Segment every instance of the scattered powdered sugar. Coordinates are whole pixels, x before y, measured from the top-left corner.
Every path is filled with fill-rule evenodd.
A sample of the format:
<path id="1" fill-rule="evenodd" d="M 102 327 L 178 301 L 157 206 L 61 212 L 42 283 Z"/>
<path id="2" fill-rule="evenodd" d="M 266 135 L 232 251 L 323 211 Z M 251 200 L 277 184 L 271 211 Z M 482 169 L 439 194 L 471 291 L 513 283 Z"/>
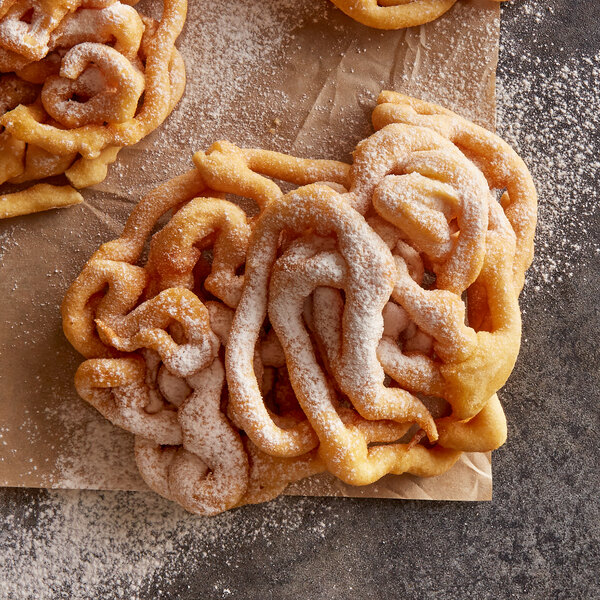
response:
<path id="1" fill-rule="evenodd" d="M 309 19 L 315 18 L 323 9 L 313 0 L 278 0 L 274 2 L 240 2 L 236 0 L 220 0 L 219 10 L 206 10 L 203 2 L 189 2 L 187 24 L 178 46 L 186 63 L 187 81 L 186 92 L 175 112 L 169 125 L 169 132 L 180 130 L 184 135 L 190 128 L 184 124 L 190 120 L 201 121 L 209 133 L 224 118 L 244 93 L 259 93 L 257 87 L 251 85 L 253 81 L 265 81 L 265 69 L 274 69 L 272 65 L 283 59 L 284 47 L 293 37 L 293 31 Z M 248 116 L 244 125 L 245 130 L 259 113 Z M 186 135 L 181 141 L 189 153 L 189 140 Z M 261 102 L 257 102 L 257 111 L 260 112 Z M 259 78 L 256 72 L 262 68 Z M 268 95 L 269 90 L 260 90 Z M 185 159 L 190 160 L 186 152 Z"/>
<path id="2" fill-rule="evenodd" d="M 552 9 L 533 1 L 519 6 L 521 18 L 531 26 L 531 42 L 536 51 L 524 53 L 522 43 L 517 36 L 511 36 L 503 46 L 497 84 L 498 102 L 498 132 L 520 154 L 532 173 L 539 195 L 539 209 L 534 262 L 527 276 L 525 298 L 531 292 L 551 293 L 554 286 L 586 269 L 591 257 L 600 253 L 598 238 L 592 229 L 598 202 L 598 174 L 600 170 L 600 157 L 590 139 L 600 130 L 600 95 L 597 90 L 600 79 L 600 51 L 596 48 L 587 55 L 582 51 L 569 55 L 554 36 L 548 40 L 536 38 L 536 28 L 546 31 L 545 21 L 552 18 Z"/>
<path id="3" fill-rule="evenodd" d="M 316 503 L 304 498 L 286 498 L 272 502 L 252 511 L 237 510 L 210 518 L 195 517 L 174 504 L 153 493 L 64 491 L 59 493 L 50 491 L 15 516 L 11 502 L 0 505 L 0 546 L 3 552 L 0 567 L 0 598 L 34 600 L 108 598 L 132 600 L 161 597 L 166 587 L 193 566 L 204 562 L 214 584 L 213 598 L 226 597 L 231 589 L 240 585 L 235 570 L 246 549 L 257 545 L 266 550 L 274 541 L 301 535 L 316 546 L 336 523 L 336 515 L 331 506 L 318 505 L 320 519 L 316 517 Z"/>

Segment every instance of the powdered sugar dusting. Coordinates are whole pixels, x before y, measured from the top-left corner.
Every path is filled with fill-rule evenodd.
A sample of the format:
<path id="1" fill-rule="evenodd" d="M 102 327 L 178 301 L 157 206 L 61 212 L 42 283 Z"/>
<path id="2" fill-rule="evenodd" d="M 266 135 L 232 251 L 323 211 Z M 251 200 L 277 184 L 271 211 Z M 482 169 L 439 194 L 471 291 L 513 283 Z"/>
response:
<path id="1" fill-rule="evenodd" d="M 598 173 L 600 169 L 600 160 L 588 138 L 600 129 L 600 95 L 597 90 L 600 77 L 600 52 L 570 55 L 560 52 L 544 52 L 544 46 L 561 47 L 555 37 L 549 42 L 535 38 L 535 32 L 552 14 L 552 9 L 532 0 L 519 6 L 523 19 L 532 24 L 534 52 L 523 52 L 522 42 L 509 41 L 504 45 L 498 80 L 498 128 L 500 135 L 519 152 L 533 175 L 540 199 L 534 264 L 528 273 L 524 299 L 532 292 L 550 293 L 555 285 L 572 277 L 589 263 L 589 257 L 600 253 L 599 238 L 588 229 L 598 205 Z M 539 67 L 542 62 L 553 61 L 552 69 Z"/>
<path id="2" fill-rule="evenodd" d="M 236 586 L 236 553 L 254 545 L 268 548 L 274 540 L 300 535 L 318 545 L 336 523 L 336 515 L 331 506 L 319 506 L 320 519 L 315 519 L 316 503 L 308 499 L 280 499 L 254 510 L 235 511 L 204 519 L 191 515 L 176 505 L 152 493 L 98 492 L 48 492 L 16 518 L 10 509 L 0 513 L 0 545 L 3 549 L 0 570 L 0 597 L 37 600 L 105 598 L 138 600 L 162 596 L 161 590 L 176 578 L 183 575 L 192 563 L 204 562 L 214 582 L 213 598 L 226 598 Z"/>
<path id="3" fill-rule="evenodd" d="M 143 489 L 145 486 L 139 475 L 134 460 L 122 461 L 120 457 L 133 454 L 133 440 L 131 434 L 121 430 L 105 419 L 100 420 L 90 418 L 90 407 L 82 401 L 76 405 L 63 403 L 53 410 L 62 425 L 62 435 L 60 442 L 79 449 L 78 453 L 63 452 L 57 459 L 56 469 L 60 474 L 60 481 L 48 483 L 51 487 L 55 483 L 58 487 L 71 488 L 84 487 L 92 489 L 101 489 L 111 486 L 111 482 L 116 476 L 121 481 L 112 487 L 127 489 L 132 487 L 132 481 L 137 481 L 136 489 Z M 110 449 L 94 443 L 94 439 L 111 439 Z M 91 470 L 82 457 L 93 456 L 96 468 Z"/>
<path id="4" fill-rule="evenodd" d="M 188 10 L 188 25 L 183 35 L 184 41 L 179 45 L 186 65 L 187 77 L 187 88 L 170 125 L 170 132 L 179 130 L 184 134 L 188 129 L 185 122 L 191 119 L 202 121 L 207 131 L 211 131 L 231 109 L 242 94 L 248 93 L 250 84 L 256 77 L 258 68 L 274 69 L 271 65 L 283 60 L 284 46 L 292 40 L 294 29 L 323 12 L 313 0 L 279 0 L 269 3 L 240 2 L 236 0 L 221 0 L 218 11 L 206 11 L 202 2 L 190 2 Z M 260 112 L 262 102 L 256 104 L 257 114 L 248 116 L 243 128 L 247 128 Z M 185 135 L 181 142 L 189 152 L 189 139 Z M 270 92 L 266 89 L 261 92 L 268 96 Z M 261 72 L 261 81 L 266 74 Z M 253 93 L 259 92 L 255 87 Z"/>

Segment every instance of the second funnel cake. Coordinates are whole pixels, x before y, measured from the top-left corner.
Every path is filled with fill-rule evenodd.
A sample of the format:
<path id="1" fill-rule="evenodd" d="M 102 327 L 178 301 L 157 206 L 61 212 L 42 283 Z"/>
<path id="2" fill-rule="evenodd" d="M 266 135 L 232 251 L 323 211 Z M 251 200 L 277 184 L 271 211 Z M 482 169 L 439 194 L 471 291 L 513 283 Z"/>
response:
<path id="1" fill-rule="evenodd" d="M 6 182 L 18 184 L 63 174 L 75 188 L 83 188 L 103 181 L 122 147 L 135 144 L 164 122 L 183 94 L 185 83 L 185 69 L 182 58 L 174 44 L 184 25 L 187 7 L 186 0 L 164 0 L 162 18 L 158 21 L 143 15 L 127 3 L 111 0 L 48 0 L 41 2 L 26 0 L 0 2 L 0 184 Z M 0 196 L 0 219 L 80 202 L 83 198 L 70 186 L 53 186 L 43 182 L 25 190 Z"/>
<path id="2" fill-rule="evenodd" d="M 303 159 L 263 150 L 242 149 L 223 141 L 193 156 L 196 169 L 161 186 L 141 201 L 133 211 L 120 238 L 101 245 L 68 291 L 63 304 L 63 327 L 70 342 L 86 358 L 75 376 L 78 393 L 117 426 L 136 434 L 135 455 L 141 475 L 151 488 L 197 514 L 212 515 L 240 505 L 265 501 L 281 494 L 289 483 L 325 470 L 351 485 L 367 485 L 387 474 L 437 475 L 449 470 L 463 452 L 493 450 L 506 438 L 506 420 L 496 393 L 509 377 L 519 350 L 521 327 L 518 297 L 532 256 L 537 196 L 526 166 L 510 147 L 493 134 L 436 105 L 384 91 L 372 116 L 376 132 L 356 146 L 352 163 Z M 255 201 L 259 213 L 251 216 L 227 198 L 227 193 Z M 146 242 L 162 216 L 172 210 L 170 220 L 152 236 L 146 262 L 139 264 Z M 276 181 L 286 182 L 287 194 Z"/>
<path id="3" fill-rule="evenodd" d="M 346 14 L 362 24 L 376 28 L 389 30 L 406 28 L 421 25 L 433 21 L 451 9 L 458 0 L 331 0 L 336 6 Z M 500 2 L 504 0 L 494 0 Z"/>

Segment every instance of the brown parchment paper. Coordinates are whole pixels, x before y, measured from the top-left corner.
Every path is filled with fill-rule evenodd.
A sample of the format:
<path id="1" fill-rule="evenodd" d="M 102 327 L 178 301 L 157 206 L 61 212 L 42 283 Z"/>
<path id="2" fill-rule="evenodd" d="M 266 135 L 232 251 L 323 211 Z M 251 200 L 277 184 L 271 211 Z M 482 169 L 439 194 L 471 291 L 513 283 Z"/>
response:
<path id="1" fill-rule="evenodd" d="M 178 44 L 187 64 L 188 82 L 184 98 L 164 125 L 135 147 L 123 151 L 103 184 L 83 192 L 85 203 L 74 207 L 0 222 L 0 486 L 146 490 L 133 461 L 133 436 L 114 427 L 78 397 L 71 382 L 81 359 L 62 335 L 59 307 L 65 291 L 90 255 L 103 242 L 117 237 L 132 207 L 151 187 L 190 168 L 192 153 L 219 139 L 312 157 L 348 160 L 356 142 L 372 132 L 369 117 L 380 89 L 392 89 L 438 102 L 489 128 L 494 128 L 495 82 L 499 32 L 499 5 L 487 0 L 462 0 L 437 22 L 404 31 L 384 32 L 366 28 L 343 15 L 327 0 L 221 0 L 216 2 L 190 1 L 187 24 Z M 450 472 L 439 477 L 388 476 L 376 484 L 356 489 L 323 474 L 290 487 L 293 494 L 462 500 L 491 499 L 491 464 L 489 454 L 466 454 Z M 146 0 L 137 5 L 148 14 L 160 10 L 161 2 Z"/>

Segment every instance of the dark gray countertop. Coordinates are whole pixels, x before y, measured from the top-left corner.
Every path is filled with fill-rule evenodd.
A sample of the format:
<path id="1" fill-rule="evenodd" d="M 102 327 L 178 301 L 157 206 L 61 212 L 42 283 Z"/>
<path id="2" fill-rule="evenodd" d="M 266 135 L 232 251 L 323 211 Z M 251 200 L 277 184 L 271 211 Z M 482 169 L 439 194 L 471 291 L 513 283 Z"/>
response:
<path id="1" fill-rule="evenodd" d="M 600 542 L 598 418 L 599 375 L 600 213 L 597 209 L 600 142 L 600 2 L 589 0 L 514 1 L 503 5 L 499 82 L 499 131 L 522 152 L 537 181 L 541 195 L 538 254 L 522 299 L 524 314 L 523 345 L 516 369 L 501 395 L 509 423 L 509 440 L 494 456 L 494 501 L 487 503 L 457 503 L 375 500 L 284 498 L 265 506 L 251 507 L 205 522 L 150 494 L 0 490 L 0 547 L 7 563 L 1 569 L 0 598 L 303 598 L 319 599 L 372 598 L 600 598 Z"/>

